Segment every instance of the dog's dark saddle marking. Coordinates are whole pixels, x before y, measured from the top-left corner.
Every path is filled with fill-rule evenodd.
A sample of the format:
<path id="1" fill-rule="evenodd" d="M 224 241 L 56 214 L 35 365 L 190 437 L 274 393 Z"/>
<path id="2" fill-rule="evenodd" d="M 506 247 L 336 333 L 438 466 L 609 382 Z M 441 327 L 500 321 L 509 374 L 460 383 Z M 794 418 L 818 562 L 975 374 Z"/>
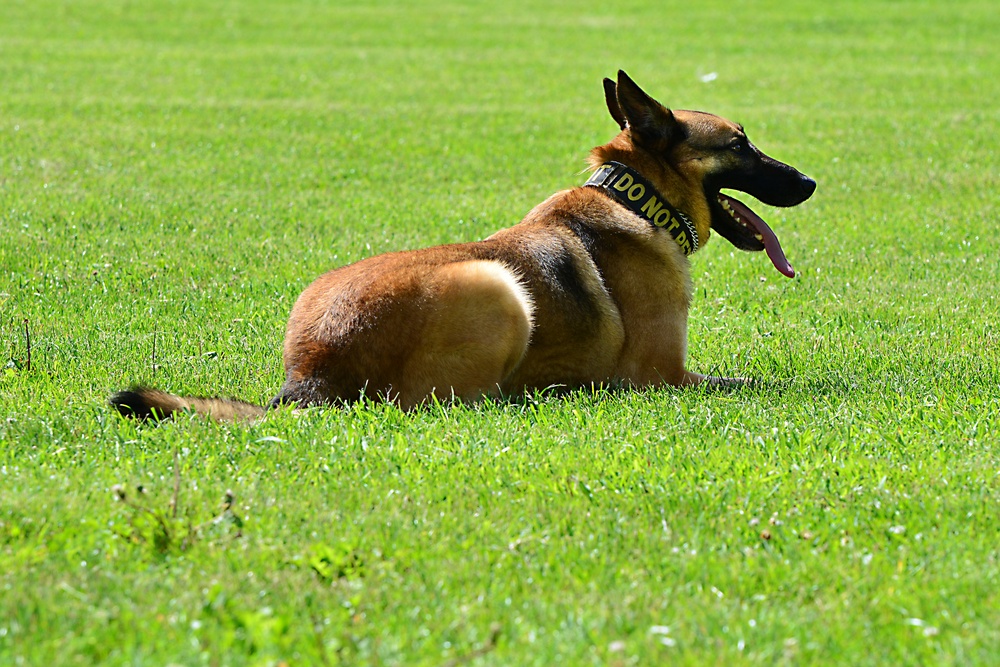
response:
<path id="1" fill-rule="evenodd" d="M 654 186 L 635 170 L 619 162 L 611 161 L 600 166 L 583 185 L 596 188 L 607 194 L 637 215 L 659 228 L 665 229 L 679 245 L 685 255 L 689 255 L 699 248 L 699 237 L 690 219 L 674 207 L 656 190 Z"/>

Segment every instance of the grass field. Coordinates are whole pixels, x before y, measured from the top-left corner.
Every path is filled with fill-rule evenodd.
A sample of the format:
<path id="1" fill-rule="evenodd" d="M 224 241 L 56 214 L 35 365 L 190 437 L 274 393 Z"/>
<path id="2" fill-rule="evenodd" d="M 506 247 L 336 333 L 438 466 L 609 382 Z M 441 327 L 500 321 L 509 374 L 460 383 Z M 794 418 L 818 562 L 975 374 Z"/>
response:
<path id="1" fill-rule="evenodd" d="M 998 198 L 1000 187 L 1000 17 L 993 2 L 565 2 L 427 2 L 8 0 L 0 4 L 0 518 L 0 665 L 248 664 L 513 665 L 785 664 L 988 665 L 1000 657 L 1000 340 Z M 109 412 L 107 394 L 137 381 L 178 392 L 269 400 L 282 380 L 280 347 L 285 319 L 295 297 L 319 272 L 378 252 L 480 238 L 511 224 L 551 192 L 580 183 L 584 156 L 618 129 L 605 111 L 600 79 L 622 68 L 667 105 L 713 111 L 742 122 L 761 149 L 817 178 L 818 194 L 795 210 L 757 208 L 776 230 L 799 277 L 787 281 L 762 256 L 739 253 L 718 237 L 691 259 L 697 297 L 691 314 L 690 367 L 699 372 L 752 375 L 762 385 L 739 392 L 594 390 L 473 406 L 439 406 L 410 413 L 379 405 L 270 415 L 262 424 L 235 426 L 187 420 L 140 427 Z"/>

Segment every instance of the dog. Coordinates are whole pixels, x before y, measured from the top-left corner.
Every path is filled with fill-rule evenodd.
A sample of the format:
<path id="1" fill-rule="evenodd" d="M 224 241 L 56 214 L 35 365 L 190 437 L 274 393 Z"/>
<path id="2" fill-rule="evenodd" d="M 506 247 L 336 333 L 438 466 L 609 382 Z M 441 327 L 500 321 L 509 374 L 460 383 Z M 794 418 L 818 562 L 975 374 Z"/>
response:
<path id="1" fill-rule="evenodd" d="M 606 104 L 621 132 L 590 152 L 591 176 L 583 186 L 557 192 L 531 210 L 522 221 L 483 240 L 377 255 L 331 271 L 317 278 L 296 300 L 287 325 L 283 350 L 286 379 L 277 397 L 266 407 L 231 399 L 181 397 L 141 386 L 115 394 L 109 401 L 120 413 L 139 418 L 166 418 L 179 411 L 194 411 L 218 420 L 254 419 L 280 404 L 303 406 L 346 403 L 363 398 L 393 402 L 406 409 L 431 401 L 519 395 L 536 388 L 571 388 L 599 384 L 630 387 L 740 384 L 742 379 L 709 377 L 686 370 L 687 322 L 692 293 L 688 256 L 706 245 L 713 230 L 742 251 L 764 251 L 780 274 L 795 276 L 774 233 L 749 207 L 720 190 L 739 190 L 771 206 L 794 207 L 812 196 L 816 181 L 759 151 L 740 125 L 710 113 L 668 109 L 644 92 L 625 72 L 619 70 L 616 81 L 604 79 Z"/>

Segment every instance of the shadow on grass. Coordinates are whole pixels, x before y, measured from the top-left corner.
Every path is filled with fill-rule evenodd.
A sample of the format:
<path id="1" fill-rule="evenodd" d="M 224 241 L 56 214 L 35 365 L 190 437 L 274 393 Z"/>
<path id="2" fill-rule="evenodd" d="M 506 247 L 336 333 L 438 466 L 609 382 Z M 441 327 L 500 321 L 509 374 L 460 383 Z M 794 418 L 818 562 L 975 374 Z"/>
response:
<path id="1" fill-rule="evenodd" d="M 288 413 L 300 418 L 336 411 L 343 416 L 380 414 L 391 421 L 403 419 L 408 415 L 426 418 L 451 412 L 478 411 L 530 410 L 545 406 L 556 407 L 560 404 L 593 405 L 612 400 L 651 399 L 665 395 L 681 398 L 688 396 L 710 397 L 714 396 L 743 397 L 748 399 L 795 394 L 817 397 L 839 397 L 879 389 L 873 385 L 861 386 L 856 379 L 830 374 L 821 377 L 778 379 L 719 379 L 692 386 L 679 387 L 669 386 L 632 387 L 621 383 L 596 383 L 582 386 L 556 385 L 497 396 L 486 396 L 472 402 L 454 397 L 440 398 L 434 397 L 423 403 L 405 410 L 383 396 L 375 398 L 361 396 L 355 401 L 338 400 L 327 403 L 300 407 L 292 403 L 272 404 L 263 417 L 245 423 L 258 423 L 270 416 Z M 178 417 L 190 420 L 211 419 L 188 410 L 182 410 L 172 419 L 137 419 L 138 423 L 153 425 L 176 422 Z M 127 420 L 136 416 L 126 415 Z"/>

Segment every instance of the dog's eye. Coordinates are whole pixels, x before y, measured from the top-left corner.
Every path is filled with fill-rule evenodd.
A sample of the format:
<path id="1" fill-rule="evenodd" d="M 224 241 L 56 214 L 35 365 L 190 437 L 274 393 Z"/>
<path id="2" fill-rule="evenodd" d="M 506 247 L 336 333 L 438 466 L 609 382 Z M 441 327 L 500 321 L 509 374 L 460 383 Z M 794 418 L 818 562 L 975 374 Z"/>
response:
<path id="1" fill-rule="evenodd" d="M 742 142 L 738 141 L 734 143 L 729 145 L 729 149 L 735 152 L 740 152 L 742 149 Z"/>

